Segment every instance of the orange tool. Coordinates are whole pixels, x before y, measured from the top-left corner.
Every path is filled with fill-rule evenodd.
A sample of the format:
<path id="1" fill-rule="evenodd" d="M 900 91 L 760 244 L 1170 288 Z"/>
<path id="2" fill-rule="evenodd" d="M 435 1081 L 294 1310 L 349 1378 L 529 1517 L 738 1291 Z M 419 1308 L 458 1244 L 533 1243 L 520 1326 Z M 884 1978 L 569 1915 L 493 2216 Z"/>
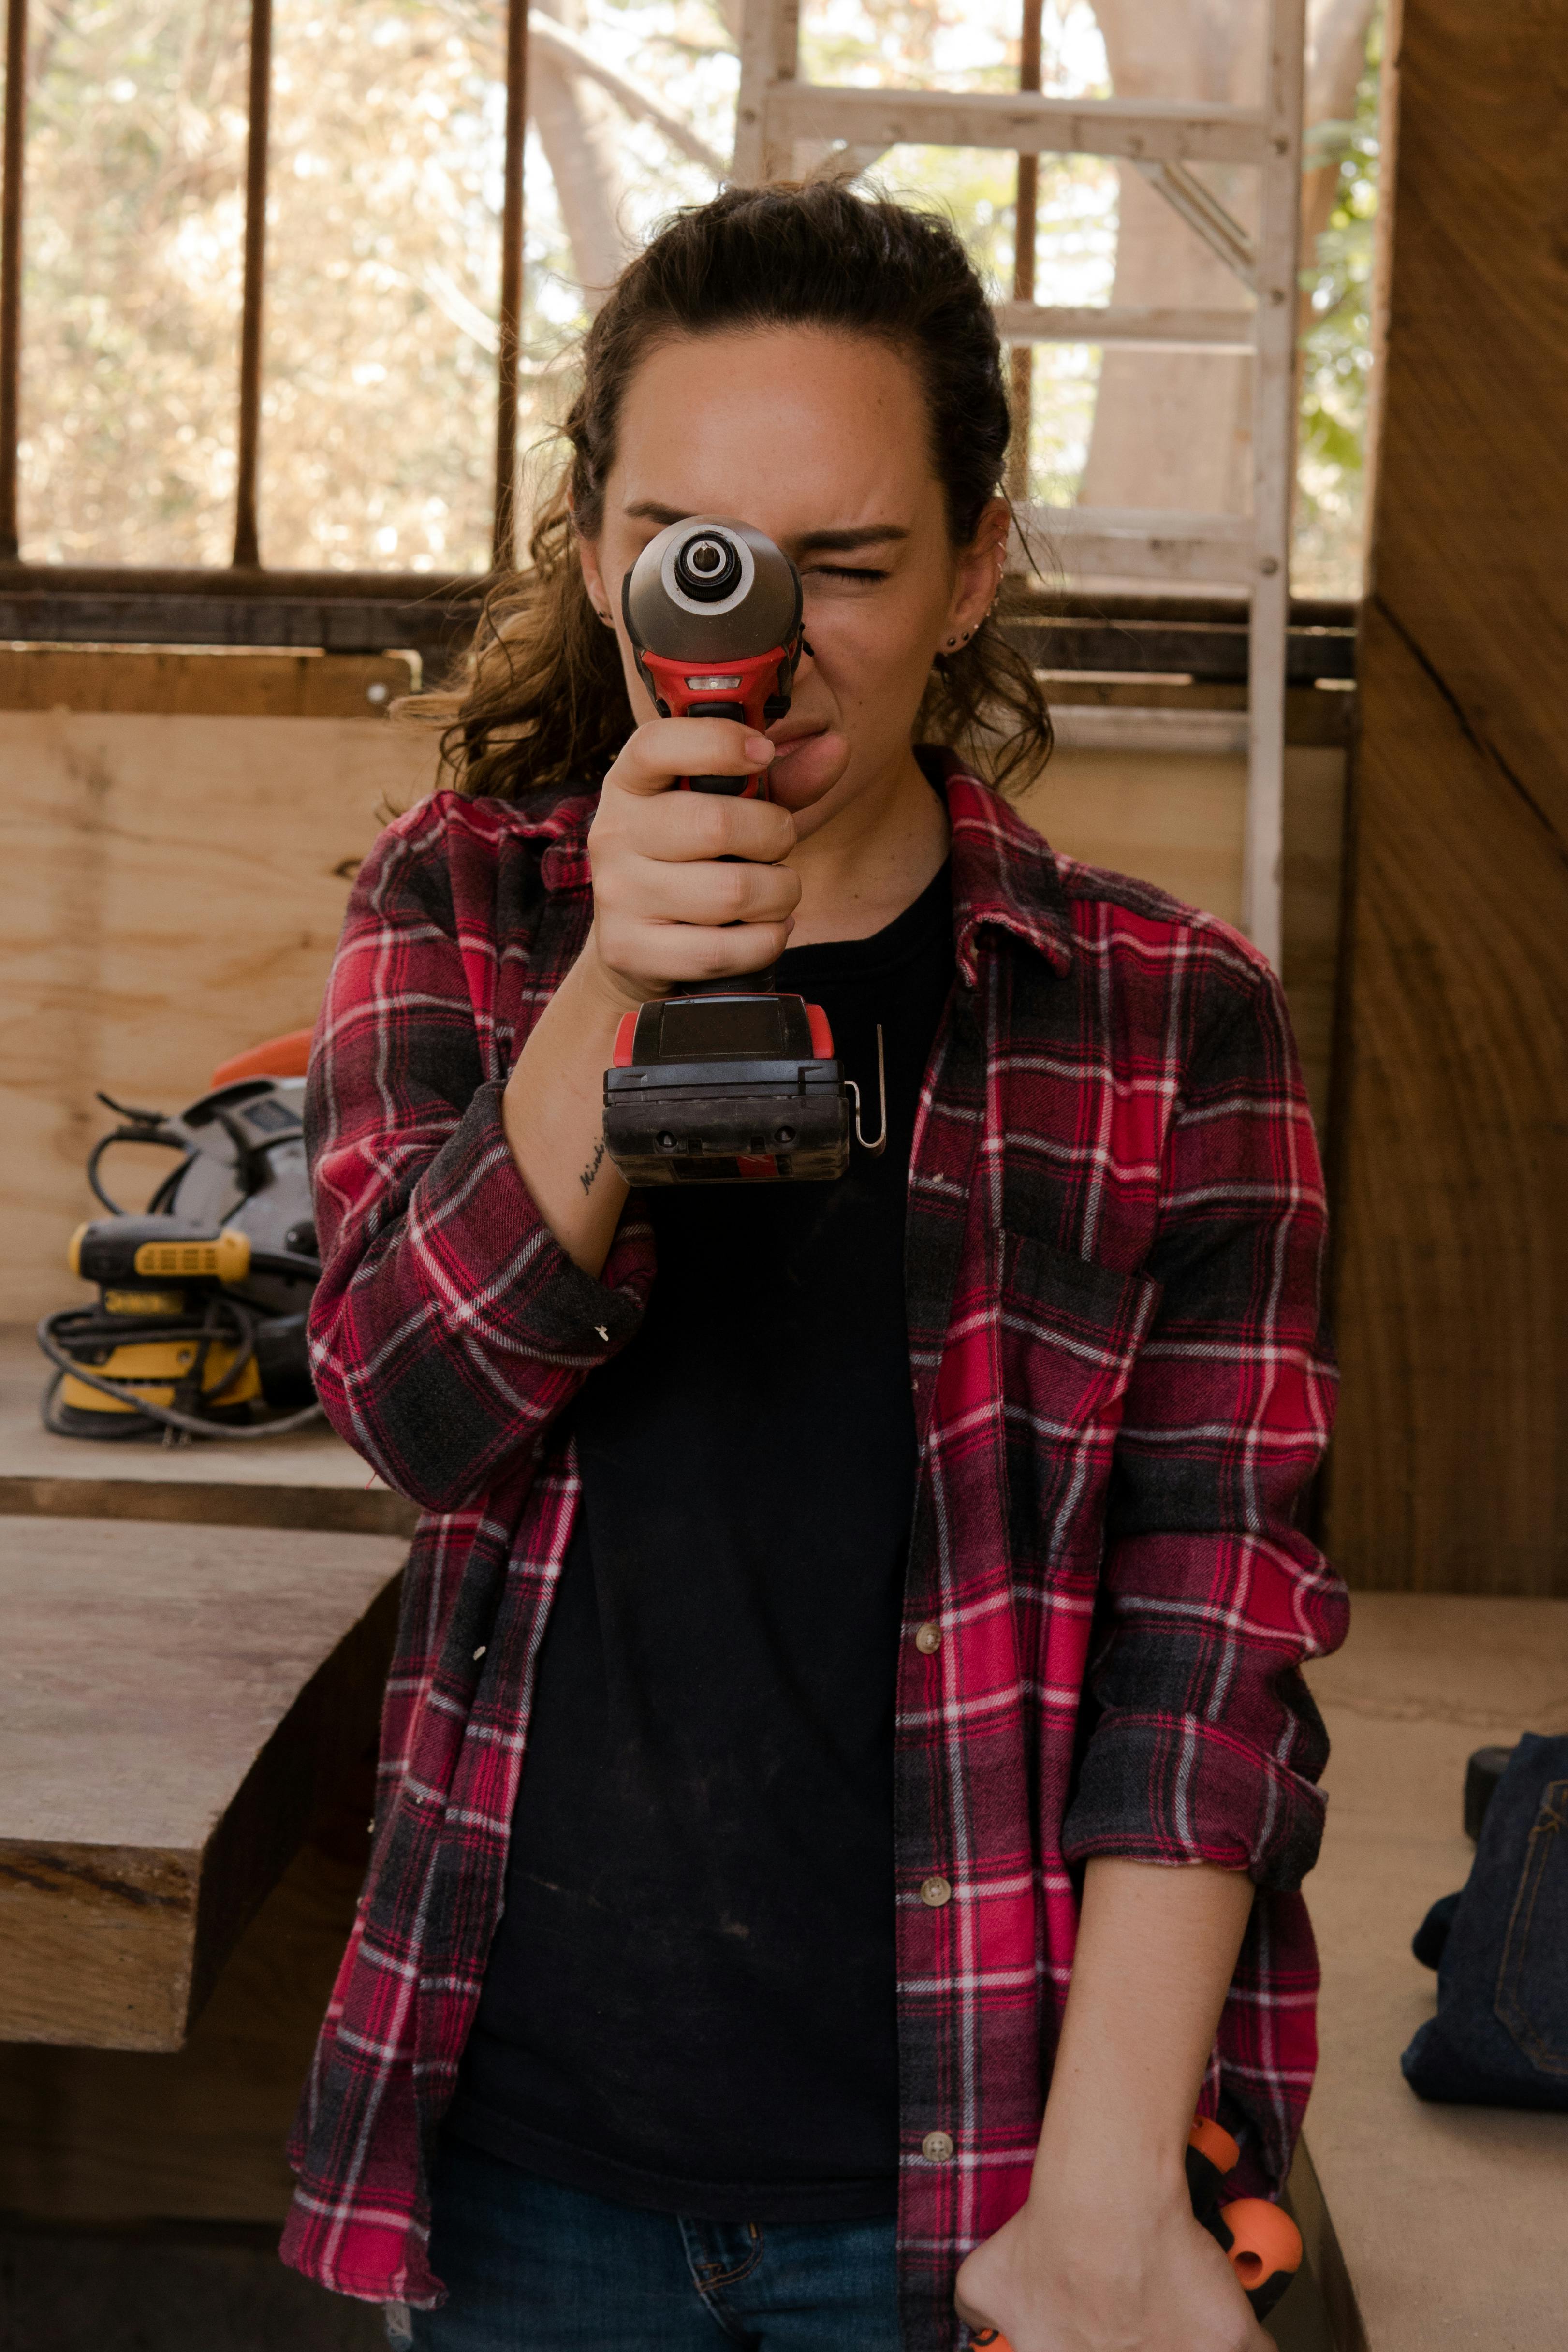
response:
<path id="1" fill-rule="evenodd" d="M 1186 2155 L 1187 2179 L 1195 2215 L 1225 2250 L 1258 2317 L 1262 2318 L 1281 2297 L 1302 2260 L 1302 2243 L 1295 2224 L 1279 2207 L 1263 2199 L 1248 2198 L 1220 2204 L 1224 2179 L 1239 2161 L 1239 2147 L 1232 2137 L 1213 2119 L 1199 2116 L 1189 2133 Z M 974 2333 L 971 2343 L 995 2352 L 1012 2352 L 1006 2338 L 994 2328 Z"/>

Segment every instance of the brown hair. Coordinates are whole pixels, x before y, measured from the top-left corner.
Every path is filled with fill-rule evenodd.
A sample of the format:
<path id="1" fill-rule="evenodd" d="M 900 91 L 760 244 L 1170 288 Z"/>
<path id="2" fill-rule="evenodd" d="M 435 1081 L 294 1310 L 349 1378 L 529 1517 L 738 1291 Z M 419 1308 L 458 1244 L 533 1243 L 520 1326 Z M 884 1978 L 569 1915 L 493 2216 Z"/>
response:
<path id="1" fill-rule="evenodd" d="M 530 565 L 492 588 L 461 681 L 417 707 L 445 723 L 441 754 L 462 793 L 512 799 L 535 789 L 600 781 L 634 725 L 615 637 L 593 612 L 577 562 L 573 533 L 598 536 L 622 400 L 637 363 L 658 341 L 737 329 L 795 324 L 885 339 L 912 357 L 928 400 L 933 467 L 943 486 L 952 544 L 968 545 L 1003 478 L 1010 421 L 995 324 L 981 283 L 952 226 L 932 216 L 826 182 L 725 190 L 708 204 L 677 215 L 620 276 L 584 338 L 580 384 L 563 425 L 572 459 L 540 511 L 530 541 Z M 986 769 L 996 783 L 1026 780 L 1049 754 L 1052 730 L 1044 696 L 1030 666 L 988 618 L 961 649 L 938 656 L 916 724 L 919 738 L 947 744 Z"/>

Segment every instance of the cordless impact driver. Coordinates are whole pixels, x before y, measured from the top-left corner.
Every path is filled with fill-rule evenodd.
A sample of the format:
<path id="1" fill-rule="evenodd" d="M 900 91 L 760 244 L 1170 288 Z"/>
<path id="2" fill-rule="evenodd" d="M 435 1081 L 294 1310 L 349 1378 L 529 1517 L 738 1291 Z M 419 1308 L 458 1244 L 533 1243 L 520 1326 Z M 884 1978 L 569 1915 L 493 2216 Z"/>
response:
<path id="1" fill-rule="evenodd" d="M 766 972 L 736 980 L 692 983 L 624 1017 L 605 1083 L 605 1139 L 608 1155 L 630 1184 L 832 1180 L 846 1171 L 852 1128 L 866 1150 L 879 1150 L 886 1136 L 869 1144 L 860 1132 L 859 1090 L 844 1074 L 823 1009 L 773 989 Z M 661 717 L 710 717 L 741 722 L 759 732 L 786 716 L 804 642 L 802 586 L 795 565 L 769 538 L 741 521 L 699 516 L 667 527 L 650 541 L 623 582 L 623 614 L 640 674 Z M 677 789 L 765 798 L 766 777 L 696 774 L 677 779 Z"/>

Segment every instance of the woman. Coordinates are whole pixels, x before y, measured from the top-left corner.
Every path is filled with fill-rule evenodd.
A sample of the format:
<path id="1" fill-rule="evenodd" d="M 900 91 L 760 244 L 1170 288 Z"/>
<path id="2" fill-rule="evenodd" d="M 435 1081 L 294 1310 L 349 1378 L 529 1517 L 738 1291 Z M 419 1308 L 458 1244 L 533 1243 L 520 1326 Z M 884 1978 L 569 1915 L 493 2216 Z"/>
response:
<path id="1" fill-rule="evenodd" d="M 1036 681 L 989 619 L 1003 577 L 1007 410 L 992 316 L 956 238 L 931 218 L 819 186 L 731 192 L 670 225 L 615 287 L 588 336 L 567 484 L 448 737 L 458 783 L 389 826 L 359 877 L 316 1043 L 310 1118 L 324 1268 L 312 1320 L 319 1386 L 334 1424 L 423 1508 L 387 1702 L 374 1861 L 300 2120 L 286 2258 L 331 2287 L 393 2305 L 395 2339 L 446 2352 L 759 2345 L 766 2352 L 933 2352 L 991 2323 L 1024 2352 L 1256 2352 L 1265 2342 L 1222 2254 L 1191 2217 L 1182 2151 L 1199 2098 L 1240 2137 L 1250 2189 L 1280 2184 L 1311 2076 L 1314 1953 L 1298 1888 L 1320 1839 L 1324 1738 L 1298 1668 L 1342 1637 L 1343 1593 L 1291 1517 L 1328 1433 L 1331 1379 L 1320 1328 L 1321 1181 L 1279 988 L 1245 941 L 1149 887 L 1057 859 L 984 783 L 1037 765 L 1050 739 Z M 627 1193 L 603 1151 L 601 1081 L 624 1013 L 684 979 L 752 972 L 780 959 L 779 982 L 820 1001 L 868 1100 L 884 1029 L 890 1144 L 837 1184 Z M 724 721 L 655 718 L 619 621 L 620 582 L 657 530 L 692 512 L 740 516 L 784 544 L 804 573 L 808 652 L 772 740 Z M 769 778 L 768 801 L 674 793 L 692 770 Z"/>

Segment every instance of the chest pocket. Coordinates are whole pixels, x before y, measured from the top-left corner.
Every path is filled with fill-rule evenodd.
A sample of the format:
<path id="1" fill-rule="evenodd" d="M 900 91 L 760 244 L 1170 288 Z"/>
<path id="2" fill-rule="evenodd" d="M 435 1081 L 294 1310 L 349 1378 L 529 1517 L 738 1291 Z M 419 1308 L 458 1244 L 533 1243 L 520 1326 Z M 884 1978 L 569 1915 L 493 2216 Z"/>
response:
<path id="1" fill-rule="evenodd" d="M 1099 1571 L 1110 1465 L 1131 1370 L 1162 1296 L 1158 1283 L 1082 1260 L 1034 1237 L 1004 1229 L 1001 1234 L 1001 1315 L 1000 1365 L 1006 1443 L 1009 1517 L 1016 1568 L 1093 1575 Z"/>

